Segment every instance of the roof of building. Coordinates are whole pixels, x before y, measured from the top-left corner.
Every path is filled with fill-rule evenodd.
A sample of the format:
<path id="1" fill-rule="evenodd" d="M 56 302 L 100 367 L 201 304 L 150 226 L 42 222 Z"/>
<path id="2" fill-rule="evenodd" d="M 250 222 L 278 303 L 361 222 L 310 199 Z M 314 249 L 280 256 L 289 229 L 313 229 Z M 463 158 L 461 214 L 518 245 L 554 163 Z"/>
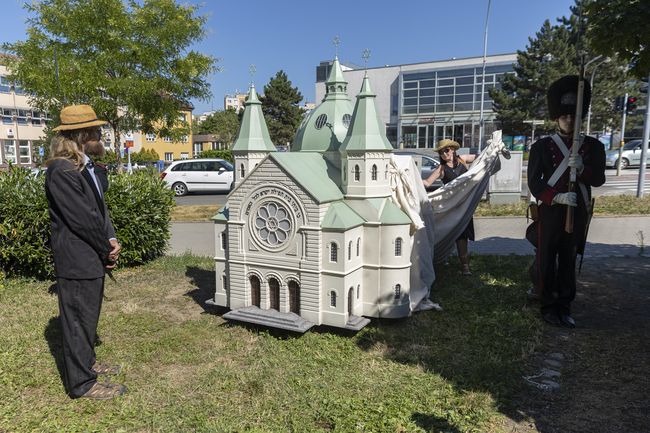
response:
<path id="1" fill-rule="evenodd" d="M 362 218 L 343 201 L 338 201 L 331 204 L 321 224 L 321 228 L 329 230 L 340 231 L 344 231 L 361 225 L 366 221 Z"/>
<path id="2" fill-rule="evenodd" d="M 292 152 L 306 151 L 315 151 L 322 152 L 338 150 L 347 133 L 353 110 L 352 104 L 347 94 L 347 82 L 344 78 L 338 58 L 335 58 L 328 78 L 326 82 L 326 94 L 321 104 L 309 113 L 304 119 L 297 132 L 291 147 Z"/>
<path id="3" fill-rule="evenodd" d="M 374 102 L 375 94 L 371 91 L 369 78 L 366 73 L 363 80 L 361 89 L 358 95 L 348 133 L 341 147 L 340 151 L 392 151 L 393 149 L 385 134 L 385 128 L 382 124 Z"/>
<path id="4" fill-rule="evenodd" d="M 318 203 L 322 203 L 334 201 L 342 199 L 343 195 L 337 185 L 333 182 L 328 174 L 330 169 L 320 153 L 312 152 L 274 152 L 269 155 L 270 158 L 277 162 L 282 169 L 311 195 Z"/>
<path id="5" fill-rule="evenodd" d="M 271 140 L 261 107 L 261 102 L 258 98 L 253 84 L 251 84 L 247 100 L 245 104 L 245 109 L 238 135 L 232 147 L 232 152 L 249 152 L 254 151 L 271 152 L 275 152 L 276 149 Z"/>

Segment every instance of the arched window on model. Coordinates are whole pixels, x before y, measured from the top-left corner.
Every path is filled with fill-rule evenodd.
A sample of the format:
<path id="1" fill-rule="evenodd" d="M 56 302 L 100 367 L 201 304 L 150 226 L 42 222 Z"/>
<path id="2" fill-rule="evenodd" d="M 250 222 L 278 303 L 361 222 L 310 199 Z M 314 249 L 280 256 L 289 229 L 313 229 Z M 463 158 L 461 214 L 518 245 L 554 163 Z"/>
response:
<path id="1" fill-rule="evenodd" d="M 377 180 L 377 166 L 373 164 L 371 170 L 371 180 Z"/>
<path id="2" fill-rule="evenodd" d="M 397 257 L 402 256 L 402 238 L 396 238 L 395 243 L 395 256 Z"/>
<path id="3" fill-rule="evenodd" d="M 354 180 L 358 182 L 360 179 L 360 169 L 359 165 L 355 165 L 354 170 Z"/>
<path id="4" fill-rule="evenodd" d="M 400 299 L 401 293 L 401 286 L 400 284 L 396 284 L 395 287 L 395 292 L 394 299 Z"/>
<path id="5" fill-rule="evenodd" d="M 356 291 L 356 296 L 358 300 L 360 297 L 360 285 L 358 285 Z"/>
<path id="6" fill-rule="evenodd" d="M 240 179 L 243 179 L 245 176 L 245 170 L 243 162 L 241 165 L 240 163 Z"/>
<path id="7" fill-rule="evenodd" d="M 348 248 L 348 261 L 351 260 L 352 254 L 352 241 L 349 241 Z"/>
<path id="8" fill-rule="evenodd" d="M 336 293 L 335 291 L 331 291 L 330 294 L 330 306 L 332 307 L 336 307 L 337 297 Z"/>
<path id="9" fill-rule="evenodd" d="M 221 246 L 224 251 L 227 249 L 227 234 L 226 232 L 222 232 L 221 237 Z"/>
<path id="10" fill-rule="evenodd" d="M 356 252 L 357 258 L 360 254 L 360 239 L 361 241 L 360 236 L 357 240 L 356 247 Z"/>
<path id="11" fill-rule="evenodd" d="M 332 242 L 330 244 L 330 261 L 335 263 L 338 259 L 338 247 L 336 243 Z"/>
<path id="12" fill-rule="evenodd" d="M 227 276 L 225 274 L 223 275 L 222 276 L 222 280 L 223 288 L 224 292 L 227 292 L 228 290 L 227 280 Z"/>

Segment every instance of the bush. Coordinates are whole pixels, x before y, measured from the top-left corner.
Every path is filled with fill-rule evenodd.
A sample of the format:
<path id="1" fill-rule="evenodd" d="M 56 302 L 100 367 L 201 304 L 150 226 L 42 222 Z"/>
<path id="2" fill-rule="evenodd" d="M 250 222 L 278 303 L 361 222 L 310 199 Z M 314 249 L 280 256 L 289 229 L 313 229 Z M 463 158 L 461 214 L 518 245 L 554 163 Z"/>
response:
<path id="1" fill-rule="evenodd" d="M 10 166 L 8 171 L 0 173 L 0 270 L 4 271 L 9 275 L 20 275 L 44 278 L 52 275 L 53 271 L 50 247 L 50 221 L 44 187 L 45 176 L 34 177 L 30 171 L 17 166 Z"/>
<path id="2" fill-rule="evenodd" d="M 0 269 L 9 275 L 42 278 L 52 278 L 54 274 L 50 245 L 50 221 L 44 187 L 45 176 L 34 177 L 29 171 L 18 167 L 10 167 L 7 172 L 0 172 Z M 132 174 L 110 175 L 110 187 L 106 195 L 106 200 L 122 249 L 120 260 L 120 266 L 131 266 L 141 264 L 163 255 L 170 236 L 169 226 L 171 210 L 174 204 L 173 194 L 156 175 L 147 170 Z"/>
<path id="3" fill-rule="evenodd" d="M 106 199 L 111 217 L 116 230 L 118 239 L 122 246 L 122 251 L 120 255 L 120 264 L 130 266 L 145 263 L 164 254 L 170 235 L 169 225 L 171 216 L 171 211 L 175 203 L 173 192 L 167 188 L 156 172 L 144 170 L 135 172 L 131 175 L 125 174 L 114 174 L 109 177 L 110 186 L 106 194 Z"/>
<path id="4" fill-rule="evenodd" d="M 232 163 L 235 162 L 231 150 L 227 149 L 228 150 L 205 150 L 200 153 L 198 157 L 201 158 L 218 158 L 226 160 Z"/>

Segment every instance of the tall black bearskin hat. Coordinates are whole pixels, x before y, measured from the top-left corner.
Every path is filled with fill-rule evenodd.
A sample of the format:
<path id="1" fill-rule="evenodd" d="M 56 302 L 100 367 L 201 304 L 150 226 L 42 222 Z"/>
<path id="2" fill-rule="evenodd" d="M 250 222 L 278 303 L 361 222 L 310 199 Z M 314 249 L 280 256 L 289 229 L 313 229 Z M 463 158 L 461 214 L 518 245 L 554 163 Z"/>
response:
<path id="1" fill-rule="evenodd" d="M 547 93 L 547 97 L 549 116 L 551 120 L 557 120 L 561 115 L 571 114 L 575 114 L 577 101 L 578 75 L 567 75 L 553 82 L 549 88 Z M 589 82 L 583 78 L 584 85 L 583 104 L 582 111 L 584 116 L 587 112 L 591 97 L 591 90 Z"/>

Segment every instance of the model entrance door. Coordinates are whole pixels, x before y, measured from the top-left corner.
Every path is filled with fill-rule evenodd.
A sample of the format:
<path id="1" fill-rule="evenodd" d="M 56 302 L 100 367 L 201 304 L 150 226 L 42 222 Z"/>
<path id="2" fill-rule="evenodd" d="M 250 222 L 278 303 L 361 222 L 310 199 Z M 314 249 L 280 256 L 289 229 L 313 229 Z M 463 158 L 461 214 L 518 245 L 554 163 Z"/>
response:
<path id="1" fill-rule="evenodd" d="M 300 315 L 300 288 L 297 282 L 293 281 L 289 281 L 288 285 L 289 293 L 289 304 L 290 312 Z"/>
<path id="2" fill-rule="evenodd" d="M 257 276 L 252 275 L 249 280 L 250 281 L 251 293 L 251 301 L 252 305 L 259 307 L 260 307 L 260 281 Z"/>
<path id="3" fill-rule="evenodd" d="M 270 278 L 268 282 L 269 286 L 270 305 L 270 309 L 274 309 L 279 311 L 280 307 L 280 291 L 279 284 L 278 280 L 274 278 Z"/>

